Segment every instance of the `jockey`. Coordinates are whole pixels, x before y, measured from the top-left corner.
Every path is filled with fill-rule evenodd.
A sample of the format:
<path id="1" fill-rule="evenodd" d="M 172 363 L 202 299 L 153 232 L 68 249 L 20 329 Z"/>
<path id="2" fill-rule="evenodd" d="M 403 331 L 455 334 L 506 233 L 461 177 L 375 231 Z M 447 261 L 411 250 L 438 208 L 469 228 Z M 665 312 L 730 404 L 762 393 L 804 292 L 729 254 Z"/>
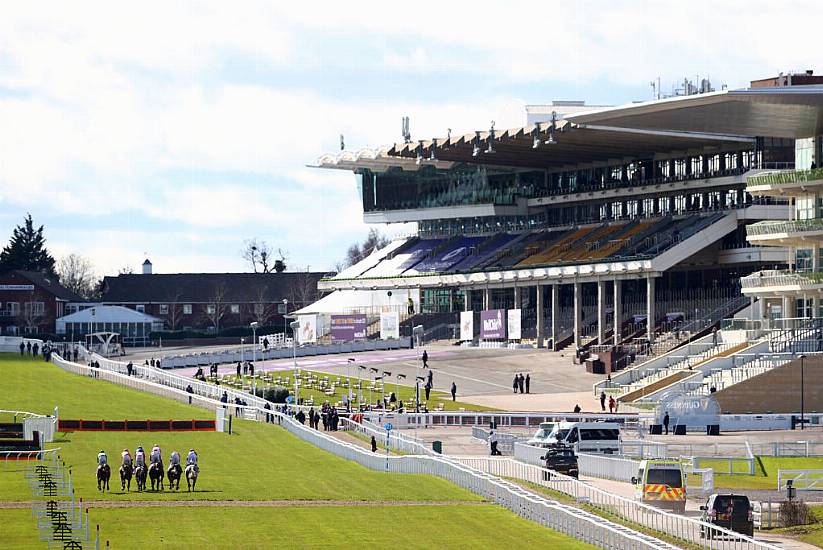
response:
<path id="1" fill-rule="evenodd" d="M 135 465 L 137 466 L 141 466 L 145 467 L 145 457 L 144 452 L 142 446 L 139 446 L 136 451 L 135 456 Z"/>
<path id="2" fill-rule="evenodd" d="M 100 450 L 100 451 L 97 456 L 98 464 L 98 466 L 103 466 L 107 464 L 107 456 L 104 450 Z"/>
<path id="3" fill-rule="evenodd" d="M 170 466 L 180 465 L 180 456 L 179 454 L 176 450 L 171 452 L 170 459 Z"/>
<path id="4" fill-rule="evenodd" d="M 130 453 L 127 449 L 123 449 L 122 454 L 121 452 L 122 460 L 122 465 L 125 466 L 131 467 L 132 463 L 132 459 Z"/>
<path id="5" fill-rule="evenodd" d="M 161 450 L 158 444 L 155 444 L 151 451 L 150 458 L 150 462 L 153 463 L 157 462 L 162 464 Z"/>
<path id="6" fill-rule="evenodd" d="M 193 465 L 195 469 L 199 471 L 199 466 L 198 468 L 197 461 L 198 459 L 197 454 L 194 449 L 190 449 L 190 450 L 187 456 L 187 466 L 189 465 Z"/>

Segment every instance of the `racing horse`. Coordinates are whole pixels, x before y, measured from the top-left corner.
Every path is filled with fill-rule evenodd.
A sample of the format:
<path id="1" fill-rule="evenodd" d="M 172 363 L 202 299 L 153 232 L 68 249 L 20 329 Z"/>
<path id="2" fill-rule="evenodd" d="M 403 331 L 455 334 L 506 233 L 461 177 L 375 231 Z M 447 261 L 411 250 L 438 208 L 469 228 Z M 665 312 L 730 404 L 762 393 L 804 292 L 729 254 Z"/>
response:
<path id="1" fill-rule="evenodd" d="M 169 485 L 169 489 L 172 490 L 172 489 L 179 490 L 179 485 L 180 479 L 182 475 L 182 469 L 180 464 L 171 464 L 167 470 L 167 474 Z"/>
<path id="2" fill-rule="evenodd" d="M 124 491 L 128 489 L 130 492 L 130 484 L 132 477 L 133 473 L 133 469 L 131 464 L 122 464 L 119 470 L 121 482 L 121 490 Z"/>
<path id="3" fill-rule="evenodd" d="M 149 466 L 148 473 L 153 491 L 160 490 L 164 490 L 164 486 L 163 482 L 164 476 L 164 471 L 162 463 L 154 462 Z"/>
<path id="4" fill-rule="evenodd" d="M 98 465 L 96 473 L 98 489 L 100 491 L 110 490 L 109 487 L 110 472 L 110 468 L 108 464 L 102 464 Z"/>
<path id="5" fill-rule="evenodd" d="M 134 474 L 137 484 L 138 491 L 145 491 L 146 487 L 147 470 L 145 464 L 138 464 L 134 470 Z"/>
<path id="6" fill-rule="evenodd" d="M 188 491 L 194 491 L 199 473 L 199 467 L 195 464 L 188 464 L 185 470 L 186 480 L 187 478 Z"/>

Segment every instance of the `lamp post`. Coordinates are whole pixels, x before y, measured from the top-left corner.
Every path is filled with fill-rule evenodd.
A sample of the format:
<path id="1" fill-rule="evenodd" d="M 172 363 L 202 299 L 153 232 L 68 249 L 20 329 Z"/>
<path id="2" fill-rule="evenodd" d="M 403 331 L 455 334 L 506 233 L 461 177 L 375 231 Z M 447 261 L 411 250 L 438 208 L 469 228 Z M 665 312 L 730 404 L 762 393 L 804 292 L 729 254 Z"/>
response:
<path id="1" fill-rule="evenodd" d="M 374 379 L 375 384 L 378 380 L 382 381 L 384 377 L 380 376 L 375 376 Z M 382 404 L 385 409 L 385 399 L 383 398 Z M 370 401 L 371 399 L 371 390 L 370 392 Z M 385 386 L 383 383 L 383 388 L 385 388 Z"/>
<path id="2" fill-rule="evenodd" d="M 805 426 L 805 418 L 804 395 L 804 363 L 806 356 L 804 353 L 799 356 L 800 361 L 801 381 L 800 395 L 801 415 L 801 430 L 804 430 Z"/>
<path id="3" fill-rule="evenodd" d="M 347 377 L 348 395 L 348 399 L 349 407 L 351 407 L 352 393 L 351 384 L 350 369 L 351 365 L 355 362 L 355 358 L 348 358 L 347 363 Z"/>
<path id="4" fill-rule="evenodd" d="M 244 348 L 245 338 L 241 338 L 240 340 L 241 346 L 241 368 L 243 367 L 244 359 Z M 245 370 L 244 368 L 241 372 L 241 390 L 245 383 Z"/>
<path id="5" fill-rule="evenodd" d="M 416 376 L 415 395 L 415 413 L 419 413 L 419 393 L 420 382 L 425 381 L 424 377 L 420 376 Z"/>
<path id="6" fill-rule="evenodd" d="M 370 400 L 369 405 L 371 406 L 373 403 L 372 396 L 372 392 L 374 384 L 375 383 L 373 383 L 370 388 Z M 369 368 L 369 370 L 372 374 L 376 375 L 378 373 L 378 369 L 371 367 L 373 368 Z M 376 381 L 377 379 L 375 376 L 374 380 Z"/>
<path id="7" fill-rule="evenodd" d="M 366 368 L 364 365 L 359 365 L 358 368 L 358 383 L 359 397 L 358 401 L 360 402 L 362 395 L 362 376 Z"/>
<path id="8" fill-rule="evenodd" d="M 296 360 L 296 348 L 297 340 L 296 336 L 299 330 L 300 325 L 299 321 L 295 321 L 289 324 L 291 328 L 293 333 L 293 355 L 294 377 L 294 401 L 295 411 L 298 404 L 298 389 L 297 372 L 298 368 Z M 285 339 L 285 332 L 284 337 Z"/>
<path id="9" fill-rule="evenodd" d="M 403 374 L 397 374 L 396 379 L 396 392 L 395 392 L 399 403 L 400 400 L 399 393 L 399 382 L 401 379 L 405 379 L 407 377 Z"/>
<path id="10" fill-rule="evenodd" d="M 390 371 L 384 371 L 382 372 L 382 376 L 383 380 L 388 379 L 390 383 L 390 378 L 392 374 Z M 386 402 L 385 396 L 386 390 L 385 386 L 385 382 L 384 381 L 383 388 L 383 393 L 382 391 L 384 406 Z"/>
<path id="11" fill-rule="evenodd" d="M 282 302 L 284 306 L 284 317 L 283 315 L 284 321 L 284 344 L 287 334 L 287 326 L 286 328 L 287 320 L 286 316 L 288 313 L 288 300 L 283 298 Z M 294 337 L 294 328 L 293 330 L 293 339 Z"/>
<path id="12" fill-rule="evenodd" d="M 257 347 L 256 330 L 258 328 L 258 324 L 256 321 L 249 324 L 253 332 L 253 346 L 252 350 L 253 352 L 253 356 L 252 363 L 256 362 L 256 351 Z M 256 392 L 256 372 L 252 379 L 253 389 L 253 394 L 255 398 L 257 397 Z"/>

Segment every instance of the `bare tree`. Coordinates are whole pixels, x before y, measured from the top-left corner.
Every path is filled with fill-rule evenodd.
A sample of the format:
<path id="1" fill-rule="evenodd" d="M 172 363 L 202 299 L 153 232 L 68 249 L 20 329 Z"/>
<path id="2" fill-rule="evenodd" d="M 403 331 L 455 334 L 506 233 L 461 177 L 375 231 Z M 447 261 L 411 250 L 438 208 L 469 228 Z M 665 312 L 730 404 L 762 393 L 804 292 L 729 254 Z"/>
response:
<path id="1" fill-rule="evenodd" d="M 254 273 L 267 273 L 276 272 L 280 273 L 286 269 L 286 254 L 281 248 L 273 249 L 266 241 L 254 238 L 244 241 L 244 246 L 241 252 L 241 256 L 246 262 L 250 264 Z M 273 258 L 276 254 L 280 258 Z"/>
<path id="2" fill-rule="evenodd" d="M 225 315 L 227 306 L 225 301 L 226 297 L 226 289 L 224 285 L 218 283 L 215 287 L 210 299 L 210 301 L 206 306 L 206 316 L 213 326 L 215 331 L 219 333 L 221 320 Z"/>
<path id="3" fill-rule="evenodd" d="M 300 271 L 292 275 L 287 291 L 288 298 L 290 303 L 295 304 L 295 307 L 304 307 L 318 300 L 320 296 L 317 286 L 317 279 L 312 275 L 307 267 L 304 271 Z"/>
<path id="4" fill-rule="evenodd" d="M 183 313 L 183 305 L 180 300 L 182 295 L 178 292 L 172 298 L 168 304 L 168 311 L 166 319 L 169 326 L 172 331 L 177 330 L 177 326 Z"/>
<path id="5" fill-rule="evenodd" d="M 73 253 L 61 258 L 58 263 L 57 272 L 62 285 L 76 294 L 81 297 L 88 300 L 93 299 L 96 284 L 93 264 L 89 259 L 77 254 Z"/>
<path id="6" fill-rule="evenodd" d="M 352 244 L 348 249 L 346 254 L 345 265 L 350 266 L 355 264 L 361 261 L 371 254 L 373 250 L 382 248 L 386 246 L 390 243 L 390 239 L 386 236 L 380 233 L 376 228 L 371 228 L 363 244 L 357 243 Z"/>
<path id="7" fill-rule="evenodd" d="M 266 326 L 269 321 L 275 314 L 275 305 L 271 303 L 268 292 L 268 287 L 265 285 L 259 285 L 254 289 L 252 297 L 253 303 L 253 319 L 261 326 Z"/>

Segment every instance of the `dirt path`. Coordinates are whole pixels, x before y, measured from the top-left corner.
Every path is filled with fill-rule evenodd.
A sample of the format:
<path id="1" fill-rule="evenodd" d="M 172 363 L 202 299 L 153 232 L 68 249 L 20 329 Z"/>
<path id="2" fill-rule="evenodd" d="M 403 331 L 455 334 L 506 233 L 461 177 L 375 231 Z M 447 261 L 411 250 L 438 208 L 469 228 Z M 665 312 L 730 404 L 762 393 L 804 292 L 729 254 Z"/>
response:
<path id="1" fill-rule="evenodd" d="M 486 505 L 490 503 L 483 501 L 382 501 L 308 500 L 267 500 L 259 501 L 205 500 L 128 501 L 101 500 L 85 502 L 88 508 L 122 508 L 145 507 L 286 507 L 297 506 L 301 507 L 328 506 L 350 507 L 367 506 L 379 506 L 402 507 L 467 505 Z M 24 501 L 0 501 L 0 509 L 31 509 L 31 503 Z"/>

